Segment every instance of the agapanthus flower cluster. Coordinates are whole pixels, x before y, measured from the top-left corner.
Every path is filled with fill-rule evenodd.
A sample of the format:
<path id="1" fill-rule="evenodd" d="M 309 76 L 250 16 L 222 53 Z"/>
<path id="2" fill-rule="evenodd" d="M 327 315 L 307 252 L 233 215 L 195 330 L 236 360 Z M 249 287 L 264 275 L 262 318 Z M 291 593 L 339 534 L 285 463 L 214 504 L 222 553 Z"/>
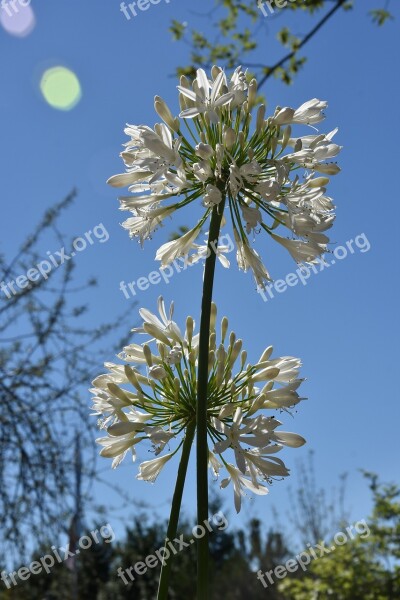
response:
<path id="1" fill-rule="evenodd" d="M 136 446 L 140 443 L 155 454 L 155 458 L 140 463 L 138 479 L 154 482 L 164 466 L 181 448 L 188 426 L 196 420 L 197 365 L 199 337 L 192 316 L 187 318 L 184 334 L 173 320 L 173 303 L 167 313 L 163 298 L 158 298 L 159 317 L 145 309 L 139 310 L 144 325 L 132 331 L 146 336 L 146 342 L 129 344 L 118 357 L 123 363 L 106 363 L 108 372 L 93 380 L 93 413 L 99 416 L 99 427 L 107 431 L 107 436 L 96 440 L 102 446 L 101 455 L 113 459 L 113 467 L 119 465 L 129 451 L 136 458 Z M 300 360 L 288 356 L 272 359 L 273 347 L 268 347 L 253 366 L 247 363 L 247 353 L 234 332 L 228 332 L 228 320 L 224 316 L 217 329 L 217 309 L 213 303 L 210 336 L 208 391 L 208 416 L 209 466 L 217 478 L 224 467 L 228 475 L 220 482 L 223 488 L 232 482 L 236 509 L 240 510 L 242 496 L 247 489 L 256 494 L 265 494 L 269 491 L 264 484 L 289 475 L 284 462 L 275 456 L 284 446 L 299 447 L 306 441 L 297 434 L 280 431 L 281 422 L 274 416 L 278 412 L 289 411 L 302 400 L 297 391 L 302 381 L 299 377 Z"/>
<path id="2" fill-rule="evenodd" d="M 156 255 L 163 268 L 176 259 L 196 251 L 195 243 L 215 206 L 229 214 L 237 247 L 237 263 L 242 270 L 252 270 L 258 287 L 264 287 L 270 276 L 258 253 L 250 243 L 262 229 L 274 240 L 285 247 L 297 262 L 313 262 L 326 252 L 329 239 L 326 234 L 334 222 L 333 201 L 325 194 L 330 175 L 335 175 L 340 169 L 332 159 L 337 156 L 341 148 L 332 141 L 337 129 L 325 134 L 316 130 L 315 125 L 322 121 L 327 103 L 314 98 L 297 108 L 279 107 L 267 118 L 264 104 L 257 105 L 257 82 L 253 78 L 249 83 L 247 75 L 239 66 L 230 78 L 216 65 L 211 71 L 211 78 L 200 68 L 192 84 L 183 75 L 178 87 L 181 112 L 176 118 L 161 97 L 155 96 L 155 110 L 163 121 L 153 127 L 128 125 L 124 131 L 130 138 L 121 154 L 126 167 L 125 173 L 111 177 L 108 182 L 115 187 L 128 187 L 132 195 L 121 199 L 121 209 L 133 213 L 122 225 L 143 243 L 162 222 L 177 210 L 194 202 L 204 207 L 204 213 L 197 224 L 181 237 L 161 246 Z M 293 137 L 292 126 L 309 125 L 314 131 L 302 137 Z M 287 228 L 289 236 L 277 235 L 278 227 Z"/>

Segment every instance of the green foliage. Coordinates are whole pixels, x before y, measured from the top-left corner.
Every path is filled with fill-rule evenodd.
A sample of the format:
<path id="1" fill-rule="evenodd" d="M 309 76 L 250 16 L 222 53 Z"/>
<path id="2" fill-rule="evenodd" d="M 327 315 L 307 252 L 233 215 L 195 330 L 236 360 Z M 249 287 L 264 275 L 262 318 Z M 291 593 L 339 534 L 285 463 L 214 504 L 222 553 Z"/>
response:
<path id="1" fill-rule="evenodd" d="M 268 20 L 259 5 L 260 0 L 256 0 L 246 3 L 235 0 L 215 0 L 215 7 L 203 16 L 212 22 L 212 27 L 216 34 L 216 41 L 210 41 L 210 37 L 196 29 L 190 28 L 188 24 L 173 20 L 170 29 L 174 41 L 185 41 L 190 48 L 188 64 L 179 66 L 177 70 L 178 74 L 194 77 L 197 67 L 209 68 L 214 64 L 220 64 L 230 69 L 240 64 L 250 69 L 261 81 L 261 85 L 272 75 L 289 85 L 308 59 L 301 50 L 339 10 L 349 11 L 353 7 L 354 1 L 338 0 L 317 0 L 289 1 L 283 9 L 274 8 L 274 1 L 270 0 L 270 5 L 275 11 Z M 310 18 L 310 30 L 302 37 L 294 36 L 285 25 L 275 34 L 280 46 L 288 52 L 282 58 L 271 64 L 267 62 L 260 64 L 251 62 L 252 54 L 258 49 L 268 48 L 268 55 L 271 55 L 269 35 L 269 27 L 275 17 L 282 17 L 285 11 L 296 11 L 300 14 L 308 14 Z M 380 26 L 394 17 L 385 9 L 370 10 L 373 22 Z M 263 0 L 264 12 L 269 16 L 269 9 Z"/>
<path id="2" fill-rule="evenodd" d="M 357 539 L 342 546 L 338 546 L 335 552 L 312 562 L 307 573 L 303 577 L 287 576 L 279 586 L 286 600 L 309 600 L 329 598 L 331 600 L 386 600 L 390 597 L 384 592 L 385 571 L 374 556 L 370 546 Z"/>
<path id="3" fill-rule="evenodd" d="M 394 600 L 400 598 L 400 573 L 398 562 L 400 555 L 400 489 L 398 485 L 381 483 L 375 474 L 365 473 L 372 496 L 373 508 L 367 525 L 343 545 L 336 544 L 335 551 L 313 560 L 304 571 L 300 570 L 265 588 L 257 578 L 257 570 L 267 572 L 295 557 L 298 551 L 289 544 L 287 535 L 282 528 L 268 529 L 257 519 L 251 519 L 242 530 L 234 530 L 231 524 L 223 531 L 214 530 L 210 537 L 210 600 L 329 600 Z M 126 531 L 125 539 L 119 543 L 107 544 L 103 542 L 81 552 L 78 558 L 76 575 L 63 563 L 54 567 L 50 574 L 31 575 L 28 581 L 8 590 L 0 583 L 0 600 L 128 600 L 152 600 L 156 595 L 159 572 L 158 566 L 139 576 L 133 571 L 133 582 L 126 574 L 127 586 L 117 574 L 118 568 L 126 569 L 140 562 L 163 546 L 166 523 L 151 520 L 144 514 L 139 514 Z M 300 518 L 311 511 L 304 525 L 305 529 L 293 528 L 301 539 L 308 532 L 308 540 L 314 544 L 313 535 L 319 530 L 323 536 L 329 527 L 331 532 L 346 531 L 348 519 L 339 526 L 329 514 L 329 494 L 325 500 L 322 491 L 315 487 L 312 462 L 301 475 L 306 477 L 310 501 L 301 496 L 301 487 L 290 496 Z M 194 544 L 180 551 L 173 563 L 170 598 L 176 600 L 192 599 L 196 574 L 196 557 Z M 179 527 L 179 535 L 183 533 L 186 543 L 192 536 L 193 522 L 183 519 Z M 34 554 L 34 559 L 47 554 L 50 544 L 40 547 Z M 210 513 L 214 514 L 222 508 L 216 499 L 211 502 Z M 321 524 L 324 513 L 328 519 Z"/>
<path id="4" fill-rule="evenodd" d="M 376 474 L 364 473 L 369 482 L 373 498 L 373 510 L 368 523 L 370 534 L 358 536 L 341 546 L 336 545 L 335 551 L 318 558 L 310 563 L 307 572 L 286 577 L 279 586 L 286 600 L 311 600 L 328 598 L 332 600 L 393 600 L 400 597 L 400 569 L 397 562 L 400 556 L 400 489 L 397 485 L 380 483 Z M 332 539 L 326 546 L 330 547 L 334 543 Z"/>
<path id="5" fill-rule="evenodd" d="M 175 240 L 179 238 L 189 231 L 189 228 L 186 226 L 179 226 L 177 230 L 177 231 L 172 232 L 169 237 L 169 241 L 171 241 Z"/>
<path id="6" fill-rule="evenodd" d="M 386 10 L 384 9 L 374 9 L 376 10 L 372 10 L 368 13 L 371 15 L 373 22 L 380 26 L 384 25 L 388 20 L 393 20 L 394 18 L 392 14 Z"/>

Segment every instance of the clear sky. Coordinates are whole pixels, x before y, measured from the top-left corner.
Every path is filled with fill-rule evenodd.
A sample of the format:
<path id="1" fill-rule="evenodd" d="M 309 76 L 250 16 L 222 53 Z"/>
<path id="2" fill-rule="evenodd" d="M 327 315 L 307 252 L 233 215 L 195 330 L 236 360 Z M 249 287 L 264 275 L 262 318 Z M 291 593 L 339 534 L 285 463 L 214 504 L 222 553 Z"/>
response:
<path id="1" fill-rule="evenodd" d="M 273 343 L 277 355 L 291 354 L 303 358 L 304 392 L 309 398 L 292 418 L 284 415 L 285 428 L 305 435 L 309 444 L 300 450 L 285 449 L 282 456 L 295 475 L 296 460 L 314 449 L 318 482 L 329 490 L 343 471 L 349 472 L 348 493 L 354 521 L 365 517 L 370 507 L 367 489 L 358 468 L 379 472 L 383 479 L 399 480 L 400 420 L 398 382 L 398 249 L 399 197 L 395 162 L 399 137 L 399 84 L 398 71 L 400 11 L 397 1 L 389 4 L 397 19 L 380 29 L 372 25 L 366 11 L 379 5 L 379 0 L 363 0 L 351 14 L 338 14 L 306 48 L 309 61 L 290 88 L 272 79 L 264 89 L 270 111 L 277 105 L 296 107 L 314 96 L 330 101 L 323 132 L 339 127 L 338 141 L 344 148 L 340 158 L 342 173 L 331 181 L 329 193 L 335 198 L 338 216 L 331 238 L 339 247 L 361 235 L 360 248 L 341 259 L 340 250 L 335 265 L 266 302 L 256 293 L 251 275 L 238 272 L 233 255 L 231 270 L 218 269 L 214 298 L 249 351 L 249 358 L 256 359 L 264 348 Z M 104 321 L 132 305 L 132 326 L 138 322 L 134 299 L 127 300 L 119 289 L 121 281 L 131 282 L 157 268 L 153 259 L 157 248 L 178 225 L 191 224 L 194 216 L 186 213 L 159 231 L 143 250 L 122 229 L 116 191 L 105 186 L 105 179 L 121 170 L 120 153 L 125 122 L 153 125 L 158 119 L 153 110 L 153 95 L 162 95 L 176 112 L 178 108 L 173 69 L 187 60 L 185 44 L 171 42 L 168 26 L 171 19 L 187 21 L 213 36 L 209 18 L 200 14 L 213 8 L 213 1 L 180 0 L 162 1 L 128 21 L 120 11 L 118 0 L 59 0 L 55 2 L 31 1 L 37 24 L 27 37 L 15 37 L 0 27 L 0 109 L 1 191 L 0 250 L 10 256 L 46 208 L 77 186 L 79 195 L 76 205 L 64 218 L 63 229 L 72 235 L 80 235 L 102 222 L 111 236 L 108 242 L 89 249 L 76 258 L 78 279 L 94 274 L 99 280 L 99 290 L 87 296 L 90 306 L 90 323 Z M 177 463 L 169 464 L 154 486 L 135 480 L 136 468 L 127 461 L 116 471 L 111 471 L 108 459 L 98 463 L 111 485 L 122 485 L 133 500 L 149 501 L 161 516 L 166 516 Z M 196 266 L 136 296 L 139 304 L 154 309 L 158 294 L 176 302 L 176 318 L 183 323 L 187 313 L 198 319 L 201 287 L 201 266 Z M 80 82 L 83 96 L 72 110 L 56 110 L 43 100 L 39 85 L 45 70 L 59 65 L 73 70 Z M 305 33 L 311 25 L 309 19 L 284 11 L 264 25 L 270 37 L 253 58 L 253 62 L 280 57 L 278 45 L 272 41 L 275 30 L 287 24 L 296 33 Z M 268 524 L 272 523 L 272 506 L 279 507 L 283 523 L 289 502 L 289 482 L 273 484 L 270 496 L 245 502 L 243 512 L 257 515 Z M 275 280 L 297 269 L 287 253 L 261 236 L 256 242 Z M 107 505 L 112 524 L 122 513 L 113 516 L 114 494 L 101 486 L 96 487 L 97 500 Z M 194 467 L 193 462 L 183 504 L 191 514 L 195 506 Z M 232 490 L 220 491 L 233 517 Z M 82 403 L 89 405 L 89 394 L 82 391 Z M 264 28 L 255 35 L 265 36 Z"/>

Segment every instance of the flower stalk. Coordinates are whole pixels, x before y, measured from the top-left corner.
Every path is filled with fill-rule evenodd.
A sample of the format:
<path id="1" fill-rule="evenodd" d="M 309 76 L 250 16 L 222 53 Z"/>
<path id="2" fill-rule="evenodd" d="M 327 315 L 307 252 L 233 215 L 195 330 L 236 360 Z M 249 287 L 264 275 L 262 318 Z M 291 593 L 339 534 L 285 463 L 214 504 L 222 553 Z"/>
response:
<path id="1" fill-rule="evenodd" d="M 153 129 L 145 125 L 128 125 L 125 131 L 129 138 L 121 155 L 126 171 L 110 178 L 108 183 L 118 188 L 127 187 L 131 195 L 120 197 L 121 209 L 132 214 L 122 225 L 143 244 L 173 213 L 194 203 L 202 206 L 202 215 L 182 236 L 162 244 L 155 254 L 163 269 L 182 257 L 189 265 L 205 259 L 200 325 L 198 334 L 193 317 L 188 315 L 184 333 L 173 319 L 174 304 L 167 310 L 162 296 L 158 300 L 158 316 L 141 307 L 142 327 L 132 329 L 133 333 L 147 336 L 145 343 L 129 343 L 118 356 L 122 364 L 106 363 L 107 371 L 93 381 L 93 414 L 99 416 L 98 425 L 107 435 L 98 439 L 102 456 L 110 458 L 115 469 L 129 452 L 136 459 L 136 446 L 150 445 L 155 458 L 140 463 L 137 479 L 154 483 L 165 464 L 182 451 L 165 544 L 176 535 L 186 474 L 195 433 L 197 456 L 197 519 L 200 526 L 208 519 L 208 467 L 218 480 L 221 469 L 228 475 L 220 481 L 220 488 L 233 488 L 235 511 L 240 512 L 243 497 L 249 493 L 266 496 L 269 484 L 290 475 L 285 463 L 275 456 L 283 447 L 298 448 L 306 442 L 301 435 L 280 430 L 281 423 L 273 413 L 290 412 L 303 399 L 297 392 L 303 380 L 299 376 L 301 361 L 291 356 L 271 358 L 273 347 L 268 345 L 257 362 L 249 363 L 240 338 L 228 330 L 228 317 L 223 317 L 218 332 L 216 328 L 217 307 L 212 301 L 216 259 L 228 269 L 227 247 L 218 243 L 222 226 L 231 227 L 236 247 L 236 258 L 239 269 L 252 272 L 258 289 L 263 289 L 272 278 L 253 244 L 260 233 L 285 248 L 297 263 L 313 264 L 330 249 L 328 233 L 335 220 L 333 199 L 326 195 L 329 178 L 341 170 L 334 160 L 342 148 L 332 141 L 338 129 L 325 134 L 315 128 L 323 119 L 327 102 L 314 98 L 296 108 L 278 106 L 269 117 L 263 104 L 257 106 L 257 83 L 239 66 L 229 78 L 220 67 L 213 66 L 210 77 L 200 68 L 192 82 L 182 75 L 179 87 L 180 117 L 176 117 L 159 95 L 155 97 L 155 110 L 164 123 L 156 123 Z M 208 600 L 209 533 L 206 527 L 204 536 L 197 540 L 197 600 Z M 167 600 L 172 557 L 162 567 L 157 600 Z M 297 126 L 312 126 L 312 133 L 295 138 Z M 203 229 L 209 223 L 207 245 L 197 243 Z M 283 229 L 289 237 L 278 235 Z"/>
<path id="2" fill-rule="evenodd" d="M 207 441 L 208 433 L 207 421 L 208 399 L 208 372 L 211 308 L 216 260 L 216 252 L 225 202 L 224 198 L 219 205 L 214 206 L 212 213 L 208 241 L 208 255 L 205 265 L 201 311 L 198 369 L 197 406 L 196 414 L 197 430 L 197 511 L 198 525 L 208 519 L 208 445 Z M 209 550 L 208 529 L 205 535 L 198 540 L 197 553 L 197 600 L 208 600 L 208 558 Z"/>
<path id="3" fill-rule="evenodd" d="M 194 419 L 187 427 L 185 438 L 183 444 L 182 451 L 172 503 L 165 544 L 165 549 L 167 549 L 168 541 L 176 538 L 183 493 L 191 449 L 193 443 L 196 426 Z M 168 560 L 163 562 L 160 576 L 157 600 L 167 600 L 168 596 L 169 582 L 172 563 L 172 555 Z"/>

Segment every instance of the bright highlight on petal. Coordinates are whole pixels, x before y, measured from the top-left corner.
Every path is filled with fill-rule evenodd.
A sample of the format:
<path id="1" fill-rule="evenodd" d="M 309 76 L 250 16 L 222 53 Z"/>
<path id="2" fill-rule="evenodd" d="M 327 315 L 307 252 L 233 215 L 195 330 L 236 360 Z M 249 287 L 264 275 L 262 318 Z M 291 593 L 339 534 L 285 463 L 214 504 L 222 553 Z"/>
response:
<path id="1" fill-rule="evenodd" d="M 56 66 L 45 71 L 41 79 L 40 86 L 41 91 L 47 103 L 52 107 L 59 110 L 68 111 L 74 108 L 80 100 L 82 95 L 80 83 L 78 78 L 74 72 L 62 66 Z"/>

